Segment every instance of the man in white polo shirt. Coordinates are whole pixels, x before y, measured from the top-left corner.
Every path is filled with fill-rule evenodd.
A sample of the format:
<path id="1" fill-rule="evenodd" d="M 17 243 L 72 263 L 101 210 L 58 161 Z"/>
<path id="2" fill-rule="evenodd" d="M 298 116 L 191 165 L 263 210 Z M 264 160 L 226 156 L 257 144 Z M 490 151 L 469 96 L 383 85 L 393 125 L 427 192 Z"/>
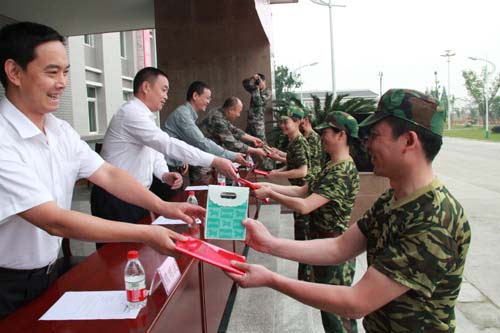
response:
<path id="1" fill-rule="evenodd" d="M 69 125 L 50 114 L 59 107 L 61 96 L 66 86 L 69 66 L 63 37 L 53 29 L 39 24 L 24 22 L 5 26 L 0 31 L 0 79 L 6 91 L 6 96 L 0 101 L 0 222 L 0 318 L 4 317 L 43 292 L 59 274 L 52 269 L 59 252 L 62 237 L 108 242 L 128 241 L 145 243 L 161 253 L 171 254 L 175 247 L 174 241 L 184 237 L 164 227 L 113 222 L 70 210 L 73 189 L 76 179 L 86 178 L 124 200 L 171 218 L 180 218 L 189 223 L 193 222 L 191 216 L 201 216 L 205 213 L 202 208 L 184 203 L 168 203 L 161 200 L 125 172 L 105 162 L 83 142 Z"/>
<path id="2" fill-rule="evenodd" d="M 156 125 L 153 113 L 161 110 L 168 98 L 169 82 L 166 74 L 157 68 L 147 67 L 140 70 L 135 76 L 133 83 L 134 98 L 124 104 L 114 115 L 105 134 L 101 155 L 106 161 L 128 172 L 146 188 L 150 189 L 153 179 L 153 174 L 160 180 L 176 189 L 182 185 L 182 176 L 176 172 L 170 172 L 165 159 L 166 156 L 173 159 L 188 162 L 192 165 L 207 167 L 212 166 L 231 178 L 236 178 L 235 169 L 230 160 L 207 153 L 180 140 L 169 136 Z M 123 201 L 98 186 L 94 186 L 91 196 L 91 204 L 92 214 L 103 218 L 134 223 L 150 214 L 147 210 Z"/>

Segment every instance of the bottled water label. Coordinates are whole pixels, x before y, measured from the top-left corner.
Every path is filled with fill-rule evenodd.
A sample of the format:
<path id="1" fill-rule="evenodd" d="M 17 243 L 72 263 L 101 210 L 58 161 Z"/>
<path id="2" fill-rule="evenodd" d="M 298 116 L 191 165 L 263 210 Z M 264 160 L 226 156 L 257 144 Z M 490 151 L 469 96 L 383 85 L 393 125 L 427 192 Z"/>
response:
<path id="1" fill-rule="evenodd" d="M 127 301 L 132 303 L 141 302 L 145 300 L 147 296 L 147 291 L 144 276 L 127 276 L 125 280 L 126 289 L 127 297 Z"/>

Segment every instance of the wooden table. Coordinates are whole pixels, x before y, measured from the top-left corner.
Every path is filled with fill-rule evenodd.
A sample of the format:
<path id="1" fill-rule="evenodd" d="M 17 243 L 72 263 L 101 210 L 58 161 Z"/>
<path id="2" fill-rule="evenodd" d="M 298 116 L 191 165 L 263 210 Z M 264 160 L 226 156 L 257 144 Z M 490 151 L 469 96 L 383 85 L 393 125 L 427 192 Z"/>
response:
<path id="1" fill-rule="evenodd" d="M 124 290 L 123 274 L 128 250 L 135 249 L 139 251 L 139 257 L 145 269 L 147 285 L 149 287 L 156 269 L 166 258 L 145 245 L 138 243 L 117 243 L 106 245 L 88 257 L 80 264 L 63 275 L 51 285 L 49 289 L 36 299 L 0 321 L 0 332 L 147 332 L 217 332 L 234 283 L 220 269 L 204 263 L 185 255 L 180 254 L 176 259 L 181 271 L 181 278 L 171 295 L 167 296 L 161 285 L 148 298 L 147 306 L 142 309 L 137 319 L 113 320 L 103 320 L 41 321 L 37 320 L 67 291 L 89 291 Z M 211 240 L 213 244 L 235 252 L 242 253 L 245 245 L 241 242 Z M 249 216 L 257 218 L 259 205 L 255 198 L 250 199 Z M 197 192 L 198 200 L 201 206 L 206 204 L 207 191 Z M 187 192 L 181 192 L 171 201 L 185 201 Z M 187 232 L 187 226 L 175 226 L 171 228 L 178 232 Z"/>

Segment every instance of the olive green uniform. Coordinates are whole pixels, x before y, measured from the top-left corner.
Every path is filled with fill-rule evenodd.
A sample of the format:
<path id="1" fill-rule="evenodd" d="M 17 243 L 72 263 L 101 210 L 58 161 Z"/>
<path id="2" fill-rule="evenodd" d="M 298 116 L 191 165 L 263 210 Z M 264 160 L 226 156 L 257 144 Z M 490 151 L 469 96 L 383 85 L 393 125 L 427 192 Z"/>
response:
<path id="1" fill-rule="evenodd" d="M 337 237 L 348 229 L 351 212 L 357 195 L 360 188 L 358 172 L 352 158 L 335 163 L 329 161 L 321 172 L 311 183 L 309 187 L 309 195 L 314 193 L 330 200 L 328 202 L 312 212 L 310 218 L 310 235 L 312 239 Z M 326 266 L 313 266 L 313 281 L 325 284 L 351 286 L 355 271 L 355 258 L 342 264 Z M 326 332 L 346 333 L 357 332 L 357 325 L 355 320 L 338 316 L 321 310 L 323 326 Z"/>
<path id="2" fill-rule="evenodd" d="M 461 285 L 466 255 L 468 250 L 471 236 L 469 224 L 462 207 L 437 178 L 430 184 L 398 202 L 393 199 L 394 191 L 391 189 L 384 193 L 357 223 L 361 231 L 367 239 L 367 264 L 395 281 L 409 288 L 409 291 L 365 317 L 363 324 L 367 332 L 410 332 L 415 333 L 454 332 L 456 327 L 454 309 Z"/>
<path id="3" fill-rule="evenodd" d="M 288 170 L 296 169 L 304 165 L 308 165 L 308 170 L 310 169 L 309 165 L 310 161 L 309 154 L 309 147 L 305 138 L 300 133 L 295 140 L 289 142 L 286 150 L 287 156 L 286 161 Z M 295 240 L 305 240 L 309 239 L 309 215 L 304 215 L 294 212 L 294 236 Z M 306 281 L 310 281 L 310 270 L 307 265 L 299 262 L 298 275 L 298 279 Z M 289 179 L 290 183 L 297 186 L 302 186 L 305 184 L 308 177 L 305 177 Z"/>
<path id="4" fill-rule="evenodd" d="M 309 146 L 310 154 L 310 171 L 308 172 L 312 180 L 316 176 L 321 172 L 324 159 L 325 155 L 321 143 L 320 135 L 313 130 L 306 138 Z"/>

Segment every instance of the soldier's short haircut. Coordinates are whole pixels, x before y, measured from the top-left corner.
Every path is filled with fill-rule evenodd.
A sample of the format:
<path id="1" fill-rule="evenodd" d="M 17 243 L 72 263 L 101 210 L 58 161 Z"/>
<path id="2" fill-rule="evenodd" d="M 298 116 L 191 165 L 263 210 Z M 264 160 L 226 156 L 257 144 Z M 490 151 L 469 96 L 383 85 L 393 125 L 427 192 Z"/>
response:
<path id="1" fill-rule="evenodd" d="M 135 76 L 133 82 L 133 92 L 135 96 L 139 91 L 142 84 L 147 81 L 151 84 L 154 84 L 157 79 L 160 75 L 167 77 L 166 73 L 159 69 L 154 67 L 145 67 L 138 71 Z"/>
<path id="2" fill-rule="evenodd" d="M 204 90 L 206 89 L 210 89 L 210 88 L 206 83 L 199 81 L 193 81 L 188 88 L 186 96 L 186 100 L 189 101 L 191 101 L 195 92 L 199 95 L 202 95 Z"/>
<path id="3" fill-rule="evenodd" d="M 389 116 L 384 119 L 391 128 L 392 132 L 393 139 L 397 139 L 403 134 L 409 131 L 414 131 L 417 135 L 422 145 L 425 155 L 426 159 L 431 163 L 440 150 L 442 143 L 442 137 L 430 131 L 425 128 L 415 125 L 409 122 L 399 118 L 393 116 Z"/>
<path id="4" fill-rule="evenodd" d="M 229 109 L 234 107 L 238 104 L 239 100 L 237 97 L 233 96 L 232 96 L 228 98 L 227 98 L 224 103 L 223 105 L 223 109 Z"/>
<path id="5" fill-rule="evenodd" d="M 47 26 L 41 24 L 30 22 L 20 22 L 4 26 L 0 31 L 0 80 L 6 91 L 8 80 L 4 68 L 5 62 L 9 59 L 13 60 L 25 71 L 28 64 L 34 60 L 36 55 L 35 50 L 39 45 L 53 41 L 58 41 L 64 44 L 64 37 L 55 30 Z"/>
<path id="6" fill-rule="evenodd" d="M 261 73 L 257 73 L 257 74 L 260 78 L 260 79 L 265 81 L 266 80 L 265 75 Z"/>

